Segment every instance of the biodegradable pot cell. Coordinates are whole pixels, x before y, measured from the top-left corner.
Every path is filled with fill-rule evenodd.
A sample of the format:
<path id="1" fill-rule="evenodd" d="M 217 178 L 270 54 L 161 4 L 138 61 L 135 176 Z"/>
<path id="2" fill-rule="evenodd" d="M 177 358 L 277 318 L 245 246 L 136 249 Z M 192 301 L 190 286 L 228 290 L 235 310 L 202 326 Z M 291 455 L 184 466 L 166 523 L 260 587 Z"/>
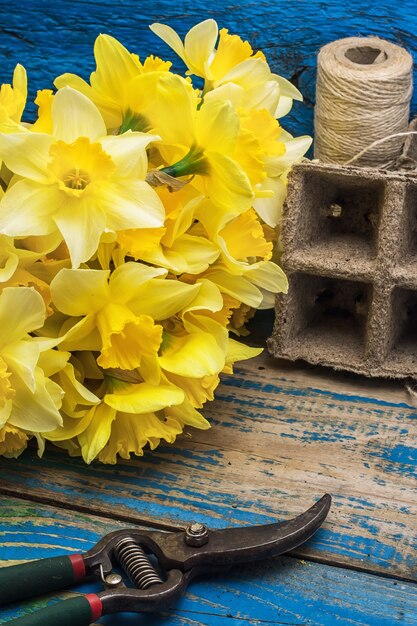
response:
<path id="1" fill-rule="evenodd" d="M 267 342 L 271 355 L 292 360 L 300 359 L 372 376 L 408 377 L 417 375 L 417 174 L 405 172 L 388 172 L 367 168 L 350 167 L 306 162 L 295 166 L 289 177 L 287 201 L 284 211 L 282 230 L 284 253 L 282 262 L 289 279 L 289 292 L 277 296 L 276 317 L 273 335 Z"/>

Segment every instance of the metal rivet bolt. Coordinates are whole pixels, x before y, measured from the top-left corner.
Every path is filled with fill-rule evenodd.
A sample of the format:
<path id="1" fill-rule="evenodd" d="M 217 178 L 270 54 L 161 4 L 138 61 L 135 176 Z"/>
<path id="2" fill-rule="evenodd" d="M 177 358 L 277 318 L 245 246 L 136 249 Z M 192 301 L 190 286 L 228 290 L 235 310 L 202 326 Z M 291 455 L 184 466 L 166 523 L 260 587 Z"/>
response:
<path id="1" fill-rule="evenodd" d="M 106 586 L 111 587 L 115 587 L 119 585 L 122 581 L 122 576 L 116 573 L 111 573 L 106 576 L 105 577 L 104 581 Z"/>
<path id="2" fill-rule="evenodd" d="M 187 545 L 194 546 L 198 547 L 204 545 L 208 542 L 209 538 L 209 533 L 208 529 L 204 524 L 198 523 L 193 523 L 186 529 L 185 534 L 184 540 Z"/>

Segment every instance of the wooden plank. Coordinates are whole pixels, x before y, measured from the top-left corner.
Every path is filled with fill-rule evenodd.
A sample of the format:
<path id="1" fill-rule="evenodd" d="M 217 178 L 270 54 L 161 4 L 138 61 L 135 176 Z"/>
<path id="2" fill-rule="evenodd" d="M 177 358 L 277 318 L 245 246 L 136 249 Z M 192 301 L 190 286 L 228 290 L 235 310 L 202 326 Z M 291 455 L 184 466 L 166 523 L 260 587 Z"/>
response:
<path id="1" fill-rule="evenodd" d="M 332 626 L 336 624 L 388 626 L 399 624 L 410 626 L 417 624 L 417 585 L 314 563 L 303 562 L 293 558 L 283 557 L 240 568 L 220 576 L 199 579 L 193 582 L 186 593 L 172 610 L 156 616 L 126 614 L 107 617 L 100 621 L 110 626 L 150 626 L 156 623 L 167 623 L 177 626 L 211 626 L 228 623 L 232 626 L 293 624 Z M 120 523 L 93 516 L 84 515 L 4 497 L 0 502 L 0 566 L 33 559 L 87 550 L 105 533 L 120 528 Z M 18 605 L 0 608 L 0 624 L 43 606 L 59 597 L 55 594 Z M 94 583 L 78 587 L 77 591 L 87 592 L 96 591 L 100 588 Z"/>
<path id="2" fill-rule="evenodd" d="M 142 458 L 112 467 L 95 464 L 89 467 L 50 448 L 42 461 L 31 451 L 16 461 L 0 460 L 0 492 L 20 495 L 108 516 L 157 524 L 182 525 L 193 518 L 217 527 L 258 523 L 295 516 L 326 491 L 333 495 L 334 503 L 328 521 L 308 548 L 300 548 L 297 555 L 415 580 L 417 575 L 416 468 L 417 414 L 401 384 L 376 381 L 276 362 L 265 356 L 237 368 L 234 377 L 225 377 L 214 402 L 204 411 L 214 425 L 210 431 L 190 433 L 175 445 L 162 447 Z"/>
<path id="3" fill-rule="evenodd" d="M 413 55 L 417 54 L 417 20 L 414 0 L 405 0 L 395 3 L 385 0 L 365 5 L 363 0 L 326 0 L 298 0 L 294 2 L 282 2 L 278 0 L 250 1 L 241 3 L 212 0 L 209 6 L 202 0 L 184 0 L 174 3 L 169 0 L 137 4 L 137 0 L 72 0 L 26 0 L 10 11 L 7 3 L 0 3 L 0 53 L 2 61 L 2 80 L 8 80 L 17 61 L 24 64 L 29 72 L 30 101 L 34 99 L 37 89 L 51 87 L 55 77 L 64 72 L 75 72 L 87 79 L 94 66 L 92 50 L 94 38 L 101 32 L 112 34 L 133 51 L 144 57 L 152 53 L 174 60 L 176 56 L 147 28 L 154 21 L 167 22 L 183 36 L 192 25 L 209 17 L 215 18 L 221 27 L 226 27 L 251 41 L 254 47 L 264 50 L 273 70 L 281 73 L 299 86 L 305 97 L 305 105 L 296 104 L 293 111 L 283 124 L 294 134 L 312 134 L 315 85 L 316 58 L 319 48 L 328 42 L 342 37 L 376 35 L 407 47 Z M 417 113 L 417 91 L 413 99 L 412 112 Z M 33 118 L 36 106 L 29 106 L 29 114 Z M 175 67 L 179 71 L 182 65 L 176 60 Z"/>

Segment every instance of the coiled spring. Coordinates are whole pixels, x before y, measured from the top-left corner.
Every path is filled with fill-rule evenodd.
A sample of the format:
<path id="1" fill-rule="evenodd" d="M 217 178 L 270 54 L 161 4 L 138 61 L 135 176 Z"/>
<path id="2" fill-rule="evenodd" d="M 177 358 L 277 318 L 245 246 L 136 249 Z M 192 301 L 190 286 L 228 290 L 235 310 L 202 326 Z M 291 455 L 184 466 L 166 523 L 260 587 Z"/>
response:
<path id="1" fill-rule="evenodd" d="M 146 589 L 154 585 L 163 583 L 163 581 L 151 563 L 141 546 L 136 543 L 130 538 L 122 539 L 115 547 L 115 556 L 123 569 L 138 589 Z"/>

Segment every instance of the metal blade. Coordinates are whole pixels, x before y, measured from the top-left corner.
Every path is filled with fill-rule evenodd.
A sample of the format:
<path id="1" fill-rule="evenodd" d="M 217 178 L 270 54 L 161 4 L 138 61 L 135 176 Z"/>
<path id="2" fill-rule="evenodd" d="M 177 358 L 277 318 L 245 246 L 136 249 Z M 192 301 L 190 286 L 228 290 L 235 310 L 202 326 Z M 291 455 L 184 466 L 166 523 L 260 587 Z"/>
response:
<path id="1" fill-rule="evenodd" d="M 163 556 L 164 564 L 172 568 L 177 568 L 186 571 L 196 568 L 203 570 L 219 566 L 228 566 L 276 556 L 294 549 L 308 540 L 320 527 L 328 514 L 331 504 L 331 496 L 327 493 L 319 501 L 306 511 L 295 518 L 287 521 L 264 525 L 242 527 L 217 530 L 209 530 L 207 543 L 199 547 L 188 546 L 185 542 L 185 534 L 181 532 L 158 537 L 158 544 Z"/>

